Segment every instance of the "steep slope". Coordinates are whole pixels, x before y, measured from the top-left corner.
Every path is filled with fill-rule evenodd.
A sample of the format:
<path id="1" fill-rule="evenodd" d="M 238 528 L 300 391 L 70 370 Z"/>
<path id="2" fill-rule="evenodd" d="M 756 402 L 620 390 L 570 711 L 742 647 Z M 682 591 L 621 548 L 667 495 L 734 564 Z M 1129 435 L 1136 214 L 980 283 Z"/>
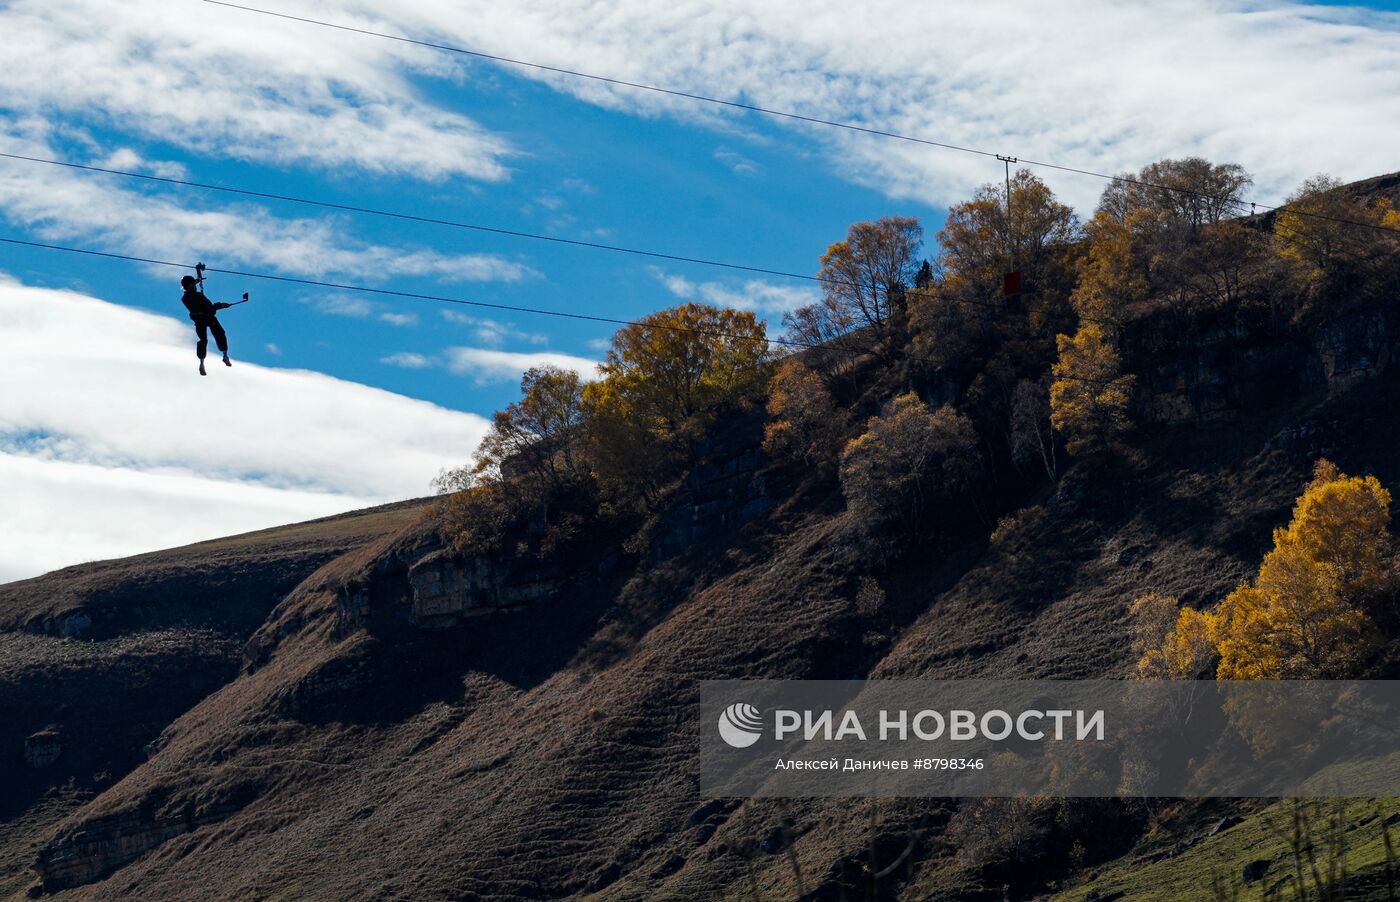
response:
<path id="1" fill-rule="evenodd" d="M 764 459 L 761 413 L 735 402 L 687 434 L 680 482 L 647 491 L 647 513 L 600 509 L 545 554 L 545 537 L 573 511 L 546 500 L 513 520 L 483 501 L 484 542 L 446 547 L 436 521 L 409 515 L 327 522 L 275 537 L 111 564 L 0 590 L 0 621 L 11 626 L 26 755 L 43 768 L 92 769 L 79 752 L 102 746 L 95 730 L 70 750 L 69 738 L 90 721 L 119 740 L 119 764 L 63 793 L 35 777 L 0 835 L 0 863 L 28 860 L 39 882 L 29 892 L 61 899 L 438 898 L 485 899 L 1006 899 L 1060 893 L 1074 899 L 1201 896 L 1217 876 L 1233 883 L 1286 869 L 1278 806 L 1231 801 L 701 800 L 697 785 L 697 682 L 706 678 L 1123 677 L 1133 668 L 1127 606 L 1148 590 L 1209 607 L 1255 570 L 1320 455 L 1400 492 L 1400 367 L 1392 247 L 1376 242 L 1356 260 L 1254 262 L 1249 292 L 1202 293 L 1180 280 L 1118 312 L 1125 321 L 1112 349 L 1132 376 L 1131 432 L 1085 445 L 1084 457 L 1049 474 L 1016 456 L 1014 395 L 1027 385 L 1042 404 L 1060 327 L 1075 329 L 1071 264 L 1085 247 L 1066 243 L 1058 277 L 967 326 L 982 336 L 959 351 L 959 316 L 913 327 L 911 342 L 845 361 L 823 385 L 832 421 L 850 414 L 847 441 L 896 397 L 920 396 L 909 409 L 955 401 L 976 423 L 981 469 L 941 506 L 893 525 L 856 515 L 834 477 L 836 451 L 810 467 Z M 1362 892 L 1379 899 L 1384 852 L 1376 826 L 1396 823 L 1395 802 L 1375 801 L 1376 812 L 1346 822 Z M 1222 229 L 1249 244 L 1266 240 L 1263 217 Z M 1400 182 L 1389 176 L 1351 187 L 1365 197 L 1393 196 Z M 1036 406 L 1028 419 L 1043 452 L 1048 411 Z M 918 345 L 948 339 L 936 366 Z M 493 483 L 504 494 L 525 485 L 516 474 Z M 1400 674 L 1394 651 L 1375 666 Z M 47 718 L 62 703 L 82 714 Z M 21 889 L 13 870 L 0 889 Z"/>
<path id="2" fill-rule="evenodd" d="M 907 554 L 880 579 L 888 598 L 878 611 L 858 613 L 853 598 L 869 559 L 849 517 L 819 498 L 779 506 L 739 531 L 696 543 L 684 554 L 641 568 L 620 585 L 603 575 L 552 601 L 435 631 L 393 621 L 367 629 L 343 625 L 344 587 L 386 562 L 433 541 L 418 525 L 323 566 L 278 606 L 253 642 L 245 673 L 198 704 L 165 730 L 150 759 L 81 810 L 38 855 L 38 869 L 57 898 L 564 898 L 791 898 L 800 882 L 811 898 L 864 897 L 872 862 L 882 871 L 912 842 L 913 853 L 878 885 L 881 898 L 999 898 L 1001 893 L 935 842 L 953 802 L 703 801 L 691 767 L 698 729 L 689 716 L 697 680 L 712 677 L 1001 676 L 1121 676 L 1128 664 L 1123 613 L 1134 594 L 1152 587 L 1198 601 L 1220 596 L 1256 563 L 1319 452 L 1400 487 L 1393 376 L 1338 396 L 1216 427 L 1160 429 L 1141 450 L 1145 463 L 1123 465 L 1108 478 L 1068 479 L 985 544 L 954 536 Z M 1105 841 L 1100 858 L 1123 853 Z M 393 595 L 385 574 L 379 596 Z"/>
<path id="3" fill-rule="evenodd" d="M 284 595 L 322 564 L 423 516 L 424 502 L 409 502 L 120 560 L 84 564 L 0 587 L 0 742 L 5 760 L 0 775 L 0 893 L 7 894 L 30 884 L 33 848 L 57 821 L 145 760 L 143 750 L 172 720 L 237 675 L 244 643 Z"/>
<path id="4" fill-rule="evenodd" d="M 250 632 L 262 622 L 271 607 L 317 566 L 421 516 L 426 501 L 408 501 L 116 560 L 80 564 L 29 579 L 0 585 L 0 630 L 103 640 L 124 633 L 186 623 Z"/>

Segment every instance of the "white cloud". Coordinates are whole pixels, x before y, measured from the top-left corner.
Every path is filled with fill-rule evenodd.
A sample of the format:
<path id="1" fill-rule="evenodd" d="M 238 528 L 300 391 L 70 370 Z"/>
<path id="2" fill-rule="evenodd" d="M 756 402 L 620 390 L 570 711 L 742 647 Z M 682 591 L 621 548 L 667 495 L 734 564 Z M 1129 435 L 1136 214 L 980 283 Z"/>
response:
<path id="1" fill-rule="evenodd" d="M 53 110 L 103 123 L 117 122 L 150 138 L 201 152 L 281 165 L 306 163 L 329 169 L 344 166 L 435 179 L 455 175 L 488 180 L 505 179 L 509 146 L 468 118 L 421 97 L 408 79 L 415 74 L 460 75 L 457 61 L 413 45 L 325 32 L 206 4 L 172 6 L 169 0 L 125 0 L 118 9 L 105 0 L 17 0 L 0 6 L 0 92 L 10 110 L 48 114 Z M 378 12 L 357 16 L 324 5 L 318 10 L 375 30 L 392 29 Z"/>
<path id="2" fill-rule="evenodd" d="M 548 365 L 577 372 L 581 378 L 589 381 L 599 378 L 597 361 L 560 353 L 546 352 L 509 352 L 492 349 L 468 347 L 453 347 L 445 350 L 443 354 L 447 368 L 454 373 L 473 376 L 479 384 L 518 380 L 527 369 Z"/>
<path id="3" fill-rule="evenodd" d="M 1276 198 L 1317 170 L 1354 179 L 1392 170 L 1400 140 L 1400 16 L 1375 11 L 1252 0 L 1186 0 L 1041 4 L 1003 0 L 971 4 L 876 1 L 855 12 L 849 3 L 795 3 L 790 0 L 682 0 L 661 6 L 647 0 L 616 0 L 603 18 L 588 0 L 503 5 L 489 0 L 427 0 L 394 5 L 392 17 L 409 33 L 490 52 L 901 133 L 1113 173 L 1171 155 L 1195 154 L 1241 163 L 1257 175 L 1262 200 Z M 820 139 L 840 172 L 892 194 L 942 204 L 965 198 L 980 184 L 1001 178 L 1000 166 L 991 159 L 816 126 L 796 126 Z M 654 115 L 664 112 L 701 121 L 746 121 L 694 102 L 552 74 L 511 68 L 594 103 Z M 1093 205 L 1102 182 L 1041 169 L 1057 191 L 1080 206 Z M 339 0 L 339 8 L 362 16 L 384 6 L 376 0 Z"/>
<path id="4" fill-rule="evenodd" d="M 7 538 L 0 550 L 0 583 L 23 578 L 76 563 L 118 557 L 324 516 L 374 504 L 377 498 L 270 488 L 250 483 L 212 479 L 193 474 L 161 473 L 31 457 L 0 451 L 0 484 L 5 496 L 5 509 L 0 514 Z"/>
<path id="5" fill-rule="evenodd" d="M 115 554 L 126 554 L 427 493 L 432 476 L 469 458 L 487 428 L 483 418 L 308 371 L 264 368 L 239 361 L 235 344 L 233 369 L 216 366 L 205 379 L 195 373 L 192 336 L 185 323 L 69 292 L 30 288 L 5 279 L 0 280 L 0 355 L 5 367 L 0 399 L 0 533 L 25 540 L 0 544 L 0 578 L 15 578 L 66 563 Z"/>
<path id="6" fill-rule="evenodd" d="M 282 356 L 282 351 L 278 345 L 274 343 L 266 343 L 265 348 L 269 353 L 275 356 Z"/>
<path id="7" fill-rule="evenodd" d="M 519 328 L 513 323 L 475 316 L 455 310 L 442 310 L 441 314 L 444 319 L 453 323 L 472 327 L 475 340 L 481 344 L 494 348 L 500 348 L 508 340 L 523 342 L 536 345 L 547 345 L 550 339 L 543 333 L 526 331 Z"/>
<path id="8" fill-rule="evenodd" d="M 377 320 L 396 327 L 404 327 L 417 325 L 420 319 L 416 313 L 383 310 L 381 305 L 360 296 L 340 294 L 329 294 L 312 296 L 301 299 L 302 303 L 309 304 L 319 312 L 330 315 L 361 319 L 366 319 L 372 316 Z"/>
<path id="9" fill-rule="evenodd" d="M 130 148 L 119 148 L 97 163 L 102 168 L 129 171 L 138 171 L 164 178 L 189 180 L 190 175 L 185 165 L 172 161 L 149 160 Z"/>
<path id="10" fill-rule="evenodd" d="M 1099 0 L 1051 5 L 1003 0 L 973 4 L 924 4 L 879 0 L 853 15 L 849 4 L 757 0 L 682 0 L 660 7 L 646 0 L 616 0 L 602 18 L 587 0 L 502 5 L 491 0 L 413 0 L 387 6 L 378 0 L 284 0 L 279 9 L 491 52 L 962 145 L 1112 173 L 1165 156 L 1195 153 L 1242 163 L 1259 177 L 1260 200 L 1274 200 L 1317 170 L 1352 179 L 1390 170 L 1400 137 L 1400 16 L 1377 11 L 1260 0 Z M 486 64 L 419 47 L 201 4 L 196 28 L 161 0 L 128 0 L 117 17 L 102 0 L 18 0 L 0 8 L 0 88 L 16 115 L 55 115 L 120 126 L 200 152 L 284 165 L 346 166 L 425 177 L 505 178 L 512 151 L 503 140 L 416 88 L 414 78 L 494 79 Z M 944 205 L 999 177 L 995 160 L 909 143 L 789 122 L 822 143 L 837 172 L 890 194 Z M 673 115 L 732 131 L 755 121 L 751 115 L 632 89 L 510 66 L 589 102 L 646 115 Z M 1041 169 L 1060 193 L 1082 208 L 1093 204 L 1102 182 Z"/>
<path id="11" fill-rule="evenodd" d="M 821 295 L 816 288 L 771 283 L 756 279 L 747 280 L 737 287 L 718 282 L 695 282 L 682 276 L 668 273 L 654 266 L 649 270 L 672 294 L 684 300 L 697 300 L 714 306 L 753 311 L 765 314 L 780 314 L 817 301 Z"/>
<path id="12" fill-rule="evenodd" d="M 446 255 L 426 250 L 410 250 L 356 241 L 348 235 L 344 216 L 304 219 L 276 217 L 259 206 L 240 203 L 218 208 L 203 202 L 188 204 L 179 196 L 131 188 L 112 177 L 94 176 L 67 169 L 0 160 L 0 211 L 6 219 L 50 240 L 82 241 L 110 251 L 179 262 L 207 258 L 310 276 L 338 273 L 360 277 L 429 276 L 447 281 L 495 281 L 516 282 L 536 274 L 526 266 L 489 254 Z M 46 142 L 46 126 L 33 120 L 7 120 L 0 115 L 0 134 L 16 151 L 52 159 L 56 154 Z"/>
<path id="13" fill-rule="evenodd" d="M 407 369 L 425 369 L 434 365 L 433 359 L 424 355 L 413 352 L 400 352 L 380 358 L 380 363 Z"/>
<path id="14" fill-rule="evenodd" d="M 735 175 L 750 176 L 760 173 L 760 168 L 757 163 L 740 153 L 726 148 L 719 148 L 713 152 L 714 158 L 728 167 Z"/>
<path id="15" fill-rule="evenodd" d="M 336 294 L 314 296 L 304 299 L 304 303 L 308 303 L 321 313 L 330 315 L 364 319 L 370 316 L 374 309 L 374 305 L 368 300 L 361 297 Z"/>

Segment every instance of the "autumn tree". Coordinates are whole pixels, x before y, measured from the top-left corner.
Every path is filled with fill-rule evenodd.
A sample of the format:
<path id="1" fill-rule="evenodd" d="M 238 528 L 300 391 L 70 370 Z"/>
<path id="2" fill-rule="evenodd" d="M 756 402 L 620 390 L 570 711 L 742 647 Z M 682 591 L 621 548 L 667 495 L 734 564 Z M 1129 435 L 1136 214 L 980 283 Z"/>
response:
<path id="1" fill-rule="evenodd" d="M 1052 368 L 1053 381 L 1050 389 L 1051 423 L 1066 438 L 1066 447 L 1070 454 L 1079 456 L 1107 451 L 1129 426 L 1127 411 L 1134 377 L 1122 374 L 1120 356 L 1104 329 L 1096 323 L 1085 323 L 1074 336 L 1057 335 L 1059 358 Z"/>
<path id="2" fill-rule="evenodd" d="M 1134 652 L 1138 659 L 1137 676 L 1143 679 L 1190 680 L 1199 678 L 1219 659 L 1213 640 L 1213 615 L 1196 611 L 1189 607 L 1179 608 L 1177 598 L 1150 593 L 1134 600 L 1130 608 Z"/>
<path id="3" fill-rule="evenodd" d="M 770 357 L 765 326 L 754 314 L 688 303 L 650 315 L 618 331 L 600 371 L 604 378 L 585 387 L 583 401 L 588 424 L 588 441 L 593 470 L 610 496 L 617 498 L 639 496 L 652 501 L 678 465 L 694 454 L 694 444 L 722 408 L 754 405 L 762 399 L 768 376 Z"/>
<path id="4" fill-rule="evenodd" d="M 918 250 L 922 242 L 922 227 L 915 217 L 887 216 L 873 222 L 859 222 L 851 226 L 845 240 L 832 244 L 821 257 L 819 275 L 822 282 L 822 300 L 785 315 L 784 323 L 794 338 L 812 344 L 828 343 L 850 336 L 853 346 L 877 349 L 888 344 L 892 334 L 902 331 L 906 290 L 919 271 Z M 854 341 L 857 330 L 863 330 L 863 340 Z"/>
<path id="5" fill-rule="evenodd" d="M 605 396 L 656 435 L 674 435 L 701 426 L 723 406 L 743 406 L 761 399 L 766 382 L 769 351 L 765 326 L 753 313 L 718 308 L 693 302 L 654 313 L 618 331 L 600 369 L 604 377 L 599 389 L 589 388 L 596 401 Z"/>
<path id="6" fill-rule="evenodd" d="M 931 505 L 964 494 L 972 486 L 980 465 L 977 436 L 971 421 L 948 405 L 933 410 L 912 392 L 892 399 L 881 414 L 868 420 L 866 432 L 846 445 L 841 457 L 840 475 L 843 491 L 851 508 L 872 524 L 899 518 L 910 524 L 917 522 Z"/>
<path id="7" fill-rule="evenodd" d="M 1340 181 L 1327 175 L 1319 175 L 1308 179 L 1291 195 L 1275 216 L 1273 229 L 1280 257 L 1294 266 L 1305 281 L 1318 282 L 1341 275 L 1349 259 L 1368 248 L 1376 236 L 1373 230 L 1354 224 L 1381 225 L 1390 208 L 1369 209 L 1349 195 Z"/>
<path id="8" fill-rule="evenodd" d="M 1142 223 L 1153 223 L 1155 228 L 1164 229 L 1180 226 L 1192 231 L 1240 214 L 1243 207 L 1243 196 L 1254 180 L 1243 167 L 1232 163 L 1216 164 L 1198 156 L 1178 159 L 1166 159 L 1150 164 L 1134 174 L 1124 174 L 1109 184 L 1101 195 L 1098 211 L 1124 224 L 1135 213 L 1144 211 L 1150 215 Z"/>
<path id="9" fill-rule="evenodd" d="M 937 234 L 940 247 L 939 261 L 947 290 L 961 297 L 988 300 L 1001 297 L 1002 275 L 1012 269 L 1020 269 L 1027 291 L 1037 288 L 1055 252 L 1079 238 L 1079 220 L 1071 208 L 1060 202 L 1045 183 L 1024 168 L 1012 177 L 1009 216 L 1005 185 L 991 183 L 981 186 L 971 200 L 952 206 L 944 228 Z"/>
<path id="10" fill-rule="evenodd" d="M 1130 305 L 1145 299 L 1148 289 L 1145 265 L 1135 237 L 1135 227 L 1142 213 L 1130 213 L 1122 221 L 1101 210 L 1086 227 L 1087 253 L 1081 260 L 1078 269 L 1078 282 L 1070 300 L 1081 321 L 1097 325 L 1114 336 L 1122 326 L 1125 311 Z"/>
<path id="11" fill-rule="evenodd" d="M 1189 301 L 1199 307 L 1215 307 L 1237 304 L 1258 298 L 1262 294 L 1271 274 L 1267 238 L 1257 229 L 1236 221 L 1225 221 L 1205 227 L 1201 234 L 1201 238 L 1182 254 L 1178 266 L 1181 286 Z"/>
<path id="12" fill-rule="evenodd" d="M 559 488 L 567 482 L 577 481 L 586 471 L 581 448 L 584 427 L 583 382 L 577 372 L 550 366 L 527 369 L 521 383 L 522 398 L 493 415 L 492 426 L 478 449 L 475 467 L 476 473 L 517 476 L 537 484 L 542 488 Z"/>
<path id="13" fill-rule="evenodd" d="M 500 550 L 501 538 L 523 517 L 533 512 L 547 528 L 553 526 L 552 499 L 574 489 L 588 490 L 589 471 L 584 449 L 585 418 L 582 381 L 576 372 L 547 366 L 528 370 L 521 380 L 521 398 L 497 413 L 471 464 L 442 473 L 435 482 L 438 490 L 447 497 L 442 510 L 442 525 L 457 552 L 477 554 Z"/>
<path id="14" fill-rule="evenodd" d="M 816 373 L 796 360 L 788 358 L 779 365 L 769 385 L 767 409 L 770 419 L 765 428 L 763 448 L 771 456 L 801 463 L 808 466 L 827 467 L 835 461 L 839 452 L 847 418 L 845 411 L 837 405 L 823 379 Z"/>
<path id="15" fill-rule="evenodd" d="M 1310 484 L 1297 502 L 1289 525 L 1274 532 L 1274 547 L 1265 558 L 1255 581 L 1238 589 L 1221 604 L 1217 642 L 1222 659 L 1218 676 L 1228 679 L 1342 678 L 1353 674 L 1374 640 L 1375 627 L 1366 611 L 1366 601 L 1386 584 L 1390 543 L 1388 530 L 1390 494 L 1375 477 L 1347 477 L 1328 461 L 1320 461 Z"/>
<path id="16" fill-rule="evenodd" d="M 1274 532 L 1274 548 L 1266 555 L 1255 578 L 1237 588 L 1211 613 L 1199 613 L 1185 607 L 1166 645 L 1196 642 L 1196 634 L 1207 634 L 1219 658 L 1218 679 L 1261 680 L 1292 679 L 1340 679 L 1354 676 L 1374 647 L 1378 630 L 1367 609 L 1388 584 L 1391 543 L 1388 530 L 1390 493 L 1373 477 L 1348 477 L 1326 460 L 1318 462 L 1314 477 L 1296 503 L 1290 523 Z"/>

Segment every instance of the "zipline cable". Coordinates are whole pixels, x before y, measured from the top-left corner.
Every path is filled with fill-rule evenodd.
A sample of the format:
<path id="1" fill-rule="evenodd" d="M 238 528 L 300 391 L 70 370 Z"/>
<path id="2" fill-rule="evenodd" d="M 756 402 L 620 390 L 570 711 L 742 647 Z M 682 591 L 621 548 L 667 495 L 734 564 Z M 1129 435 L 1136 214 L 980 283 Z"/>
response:
<path id="1" fill-rule="evenodd" d="M 702 102 L 769 116 L 830 127 L 984 157 L 1008 159 L 1013 162 L 1125 184 L 1179 193 L 1216 201 L 1231 201 L 1227 195 L 1216 195 L 1181 186 L 1154 183 L 1124 175 L 1114 175 L 1074 166 L 1008 155 L 968 146 L 936 141 L 836 120 L 827 119 L 684 91 L 508 57 L 471 49 L 417 39 L 220 0 L 201 0 L 209 4 L 286 20 L 458 54 L 526 68 Z M 1293 214 L 1400 234 L 1400 230 L 1379 224 L 1293 210 Z M 1270 205 L 1256 202 L 1251 205 L 1263 212 L 1283 210 L 1287 205 Z"/>
<path id="2" fill-rule="evenodd" d="M 828 283 L 849 284 L 843 281 L 813 275 L 742 264 L 527 232 L 316 199 L 167 177 L 0 151 L 0 158 L 47 165 L 203 190 L 208 190 L 264 200 L 272 200 L 419 223 L 635 255 L 656 259 L 717 267 L 757 274 L 768 275 Z"/>
<path id="3" fill-rule="evenodd" d="M 702 258 L 697 258 L 502 229 L 313 199 L 173 178 L 5 152 L 0 152 L 0 158 L 48 165 L 192 188 L 213 190 L 243 196 L 284 201 L 350 212 L 540 240 L 595 249 L 609 250 L 653 258 L 720 267 L 748 272 L 813 281 L 825 285 L 836 285 L 863 289 L 867 286 L 847 280 L 792 272 Z M 943 296 L 950 302 L 997 311 L 997 305 L 972 299 Z M 911 296 L 933 296 L 912 287 L 906 291 Z M 1095 318 L 1085 318 L 1091 322 L 1096 322 Z M 802 347 L 817 347 L 803 343 Z"/>
<path id="4" fill-rule="evenodd" d="M 410 299 L 423 300 L 481 308 L 623 326 L 631 326 L 723 338 L 736 341 L 762 341 L 772 344 L 803 349 L 822 349 L 817 345 L 786 339 L 768 337 L 760 338 L 716 331 L 530 307 L 472 300 L 420 293 L 231 269 L 205 267 L 206 272 L 238 276 L 263 280 Z M 195 268 L 190 264 L 5 237 L 0 237 L 0 242 L 9 244 L 140 263 L 187 269 Z"/>
<path id="5" fill-rule="evenodd" d="M 849 331 L 833 337 L 829 342 L 811 343 L 765 336 L 761 338 L 717 331 L 559 311 L 516 305 L 511 305 L 357 285 L 205 266 L 203 271 L 284 283 L 326 288 L 407 299 L 420 300 L 575 320 L 721 338 L 733 341 L 751 341 L 809 351 L 841 354 L 856 357 L 868 352 L 858 348 L 842 347 L 843 340 L 853 337 L 860 329 Z M 152 265 L 194 270 L 195 266 L 191 264 L 96 250 L 11 238 L 0 236 L 0 243 Z M 931 299 L 995 308 L 995 306 L 964 299 L 928 294 Z M 1056 379 L 1102 385 L 1110 381 L 1063 374 Z M 1101 319 L 1078 316 L 1081 322 L 1109 322 Z"/>

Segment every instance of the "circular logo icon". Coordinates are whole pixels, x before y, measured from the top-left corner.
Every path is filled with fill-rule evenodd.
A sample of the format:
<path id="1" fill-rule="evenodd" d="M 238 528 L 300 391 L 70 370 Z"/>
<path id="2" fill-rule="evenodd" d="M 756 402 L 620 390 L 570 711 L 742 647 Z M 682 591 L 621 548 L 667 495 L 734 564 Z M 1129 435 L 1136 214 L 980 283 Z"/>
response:
<path id="1" fill-rule="evenodd" d="M 730 746 L 736 748 L 746 748 L 758 741 L 762 733 L 762 721 L 760 711 L 755 707 L 746 703 L 734 703 L 721 712 L 718 722 L 718 728 L 722 739 Z"/>

